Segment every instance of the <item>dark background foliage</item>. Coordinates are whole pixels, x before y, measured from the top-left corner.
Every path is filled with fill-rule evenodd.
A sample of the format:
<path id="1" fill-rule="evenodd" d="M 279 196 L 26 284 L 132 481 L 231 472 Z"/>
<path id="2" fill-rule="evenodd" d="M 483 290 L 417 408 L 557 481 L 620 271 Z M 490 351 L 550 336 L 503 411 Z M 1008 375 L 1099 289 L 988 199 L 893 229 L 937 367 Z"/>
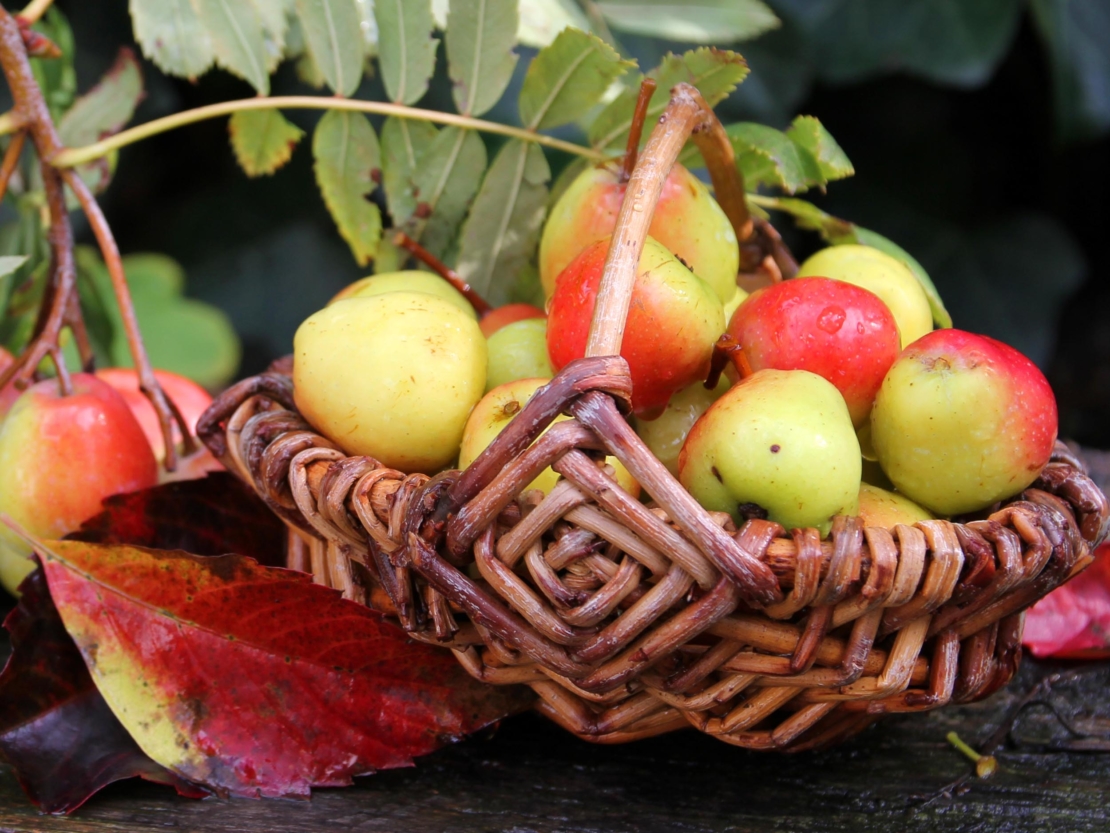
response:
<path id="1" fill-rule="evenodd" d="M 1048 372 L 1061 404 L 1063 433 L 1088 444 L 1110 447 L 1110 261 L 1106 246 L 1110 158 L 1110 5 L 1102 0 L 982 0 L 972 13 L 948 15 L 956 0 L 772 0 L 784 26 L 756 40 L 734 46 L 748 58 L 753 74 L 720 109 L 725 120 L 750 119 L 784 127 L 797 112 L 817 115 L 855 163 L 857 174 L 815 200 L 828 211 L 877 230 L 913 253 L 931 273 L 959 327 L 1000 337 L 1025 351 Z M 164 251 L 186 266 L 189 293 L 218 305 L 231 315 L 244 341 L 243 374 L 259 371 L 271 358 L 289 351 L 296 326 L 343 285 L 362 276 L 318 197 L 307 146 L 299 147 L 289 165 L 272 177 L 250 181 L 238 168 L 229 150 L 225 120 L 215 120 L 172 132 L 122 150 L 117 176 L 103 200 L 124 252 Z M 85 90 L 108 67 L 121 43 L 134 46 L 126 0 L 58 0 L 74 27 L 80 88 Z M 253 93 L 247 84 L 217 70 L 192 83 L 167 77 L 144 61 L 147 94 L 136 120 Z M 621 44 L 647 68 L 676 43 L 621 35 Z M 286 64 L 274 78 L 274 94 L 309 92 Z M 450 98 L 442 71 L 422 105 L 434 107 Z M 790 235 L 795 251 L 803 256 L 818 244 L 814 236 Z M 515 122 L 511 93 L 489 117 Z M 357 95 L 380 98 L 380 84 L 368 78 Z M 306 127 L 318 116 L 302 111 L 286 115 Z"/>

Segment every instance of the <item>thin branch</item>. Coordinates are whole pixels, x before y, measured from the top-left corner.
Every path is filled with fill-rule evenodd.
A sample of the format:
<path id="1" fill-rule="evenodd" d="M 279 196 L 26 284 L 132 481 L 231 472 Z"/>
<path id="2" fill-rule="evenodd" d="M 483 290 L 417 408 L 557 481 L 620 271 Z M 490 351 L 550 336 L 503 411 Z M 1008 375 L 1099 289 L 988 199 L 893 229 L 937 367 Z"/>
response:
<path id="1" fill-rule="evenodd" d="M 28 24 L 32 24 L 41 18 L 53 3 L 53 0 L 33 0 L 17 15 L 20 19 Z"/>
<path id="2" fill-rule="evenodd" d="M 10 179 L 18 164 L 26 137 L 26 131 L 20 131 L 14 135 L 0 164 L 0 201 L 4 199 Z"/>
<path id="3" fill-rule="evenodd" d="M 620 170 L 619 179 L 620 183 L 627 183 L 630 178 L 635 167 L 639 152 L 639 147 L 649 104 L 657 86 L 656 80 L 645 76 L 641 84 L 635 105 L 624 157 Z"/>
<path id="4" fill-rule="evenodd" d="M 151 403 L 158 417 L 166 449 L 164 463 L 166 471 L 173 472 L 177 464 L 177 452 L 173 432 L 173 422 L 178 422 L 184 441 L 184 450 L 186 457 L 195 450 L 196 444 L 189 427 L 177 409 L 171 405 L 156 378 L 144 347 L 140 330 L 118 247 L 104 215 L 87 185 L 72 169 L 62 169 L 60 173 L 77 198 L 93 230 L 107 267 L 119 308 L 130 351 L 139 377 L 140 389 Z"/>
<path id="5" fill-rule="evenodd" d="M 479 317 L 483 317 L 494 309 L 460 275 L 445 264 L 408 235 L 402 232 L 397 232 L 392 239 L 395 244 L 407 250 L 463 295 L 475 310 Z"/>
<path id="6" fill-rule="evenodd" d="M 606 158 L 605 154 L 592 148 L 558 139 L 530 130 L 464 116 L 391 103 L 321 96 L 276 96 L 245 99 L 218 103 L 174 114 L 139 125 L 87 146 L 63 150 L 50 160 L 58 167 L 71 167 L 103 157 L 112 151 L 179 127 L 245 110 L 276 109 L 312 109 L 354 111 L 421 120 L 482 131 L 536 143 L 542 146 L 599 161 Z"/>

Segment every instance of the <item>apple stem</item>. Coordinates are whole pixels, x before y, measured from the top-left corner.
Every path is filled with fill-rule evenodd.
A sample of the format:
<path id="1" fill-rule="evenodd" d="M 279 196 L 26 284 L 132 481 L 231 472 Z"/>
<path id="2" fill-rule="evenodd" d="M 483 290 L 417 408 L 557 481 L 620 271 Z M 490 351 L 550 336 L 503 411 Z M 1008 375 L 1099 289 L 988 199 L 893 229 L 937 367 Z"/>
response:
<path id="1" fill-rule="evenodd" d="M 638 159 L 639 147 L 650 101 L 657 87 L 656 81 L 646 76 L 641 83 L 630 126 L 626 149 L 619 175 L 619 182 L 623 184 L 628 182 Z"/>
<path id="2" fill-rule="evenodd" d="M 726 366 L 731 361 L 741 379 L 751 376 L 753 371 L 741 345 L 735 338 L 728 333 L 724 333 L 719 338 L 714 347 L 709 374 L 704 384 L 707 389 L 713 390 L 720 381 L 720 376 Z"/>
<path id="3" fill-rule="evenodd" d="M 111 279 L 141 387 L 159 417 L 166 448 L 165 469 L 172 472 L 176 466 L 177 454 L 171 427 L 175 417 L 181 426 L 187 454 L 197 447 L 186 424 L 169 402 L 158 383 L 143 344 L 117 246 L 106 221 L 89 188 L 72 169 L 59 170 L 52 162 L 63 149 L 46 102 L 33 74 L 20 25 L 10 13 L 0 7 L 0 66 L 12 92 L 14 119 L 30 137 L 39 157 L 50 216 L 49 238 L 52 252 L 51 272 L 31 341 L 0 379 L 0 387 L 11 381 L 22 388 L 34 375 L 43 357 L 53 357 L 64 393 L 72 389 L 59 344 L 62 328 L 68 326 L 74 335 L 86 369 L 92 369 L 93 357 L 76 292 L 76 269 L 73 254 L 74 240 L 65 204 L 63 182 L 70 187 L 84 210 L 102 251 Z M 9 163 L 8 156 L 19 157 L 10 147 L 0 168 L 1 176 Z"/>
<path id="4" fill-rule="evenodd" d="M 475 310 L 479 317 L 483 317 L 493 310 L 492 306 L 487 302 L 456 272 L 441 261 L 412 238 L 403 232 L 397 230 L 392 239 L 395 244 L 407 250 L 462 294 Z"/>

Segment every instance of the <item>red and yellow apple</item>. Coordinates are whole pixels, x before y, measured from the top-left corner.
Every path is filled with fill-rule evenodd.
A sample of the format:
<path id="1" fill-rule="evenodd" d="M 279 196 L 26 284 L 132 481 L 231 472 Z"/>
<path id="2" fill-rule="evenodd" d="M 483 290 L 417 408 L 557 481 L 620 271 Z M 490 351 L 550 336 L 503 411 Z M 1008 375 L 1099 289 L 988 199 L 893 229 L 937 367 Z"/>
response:
<path id="1" fill-rule="evenodd" d="M 870 484 L 862 481 L 859 493 L 858 515 L 864 526 L 890 528 L 898 524 L 912 525 L 917 522 L 932 519 L 933 515 L 903 495 Z"/>
<path id="2" fill-rule="evenodd" d="M 503 327 L 521 320 L 546 318 L 546 313 L 541 309 L 533 305 L 525 303 L 510 303 L 494 309 L 480 318 L 479 323 L 481 329 L 486 338 L 490 338 Z"/>

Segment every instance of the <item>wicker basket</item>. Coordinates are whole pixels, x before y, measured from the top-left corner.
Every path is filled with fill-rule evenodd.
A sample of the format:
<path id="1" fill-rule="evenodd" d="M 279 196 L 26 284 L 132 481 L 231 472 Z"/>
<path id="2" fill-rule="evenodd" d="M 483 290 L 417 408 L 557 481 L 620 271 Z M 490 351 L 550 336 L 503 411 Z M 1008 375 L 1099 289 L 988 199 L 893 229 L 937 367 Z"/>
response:
<path id="1" fill-rule="evenodd" d="M 493 684 L 529 684 L 538 695 L 538 710 L 580 737 L 597 742 L 624 742 L 690 726 L 741 747 L 797 750 L 838 742 L 886 713 L 920 711 L 984 697 L 1010 680 L 1020 659 L 1023 610 L 1087 565 L 1108 521 L 1107 501 L 1063 445 L 1032 487 L 984 519 L 960 523 L 938 520 L 887 529 L 863 528 L 858 518 L 837 517 L 827 541 L 813 529 L 791 530 L 757 518 L 736 529 L 728 515 L 704 511 L 642 444 L 623 416 L 632 389 L 626 363 L 617 356 L 640 249 L 663 178 L 691 132 L 703 154 L 730 153 L 714 117 L 692 88 L 677 87 L 630 180 L 603 280 L 586 358 L 563 368 L 466 471 L 404 475 L 365 457 L 348 457 L 297 414 L 287 367 L 242 381 L 219 397 L 197 428 L 213 453 L 255 489 L 290 528 L 289 566 L 393 615 L 414 638 L 448 647 L 473 676 Z M 618 457 L 653 500 L 647 505 L 623 491 L 602 461 L 607 453 Z M 549 495 L 523 489 L 548 464 L 564 477 Z M 737 192 L 714 178 L 722 205 Z"/>

